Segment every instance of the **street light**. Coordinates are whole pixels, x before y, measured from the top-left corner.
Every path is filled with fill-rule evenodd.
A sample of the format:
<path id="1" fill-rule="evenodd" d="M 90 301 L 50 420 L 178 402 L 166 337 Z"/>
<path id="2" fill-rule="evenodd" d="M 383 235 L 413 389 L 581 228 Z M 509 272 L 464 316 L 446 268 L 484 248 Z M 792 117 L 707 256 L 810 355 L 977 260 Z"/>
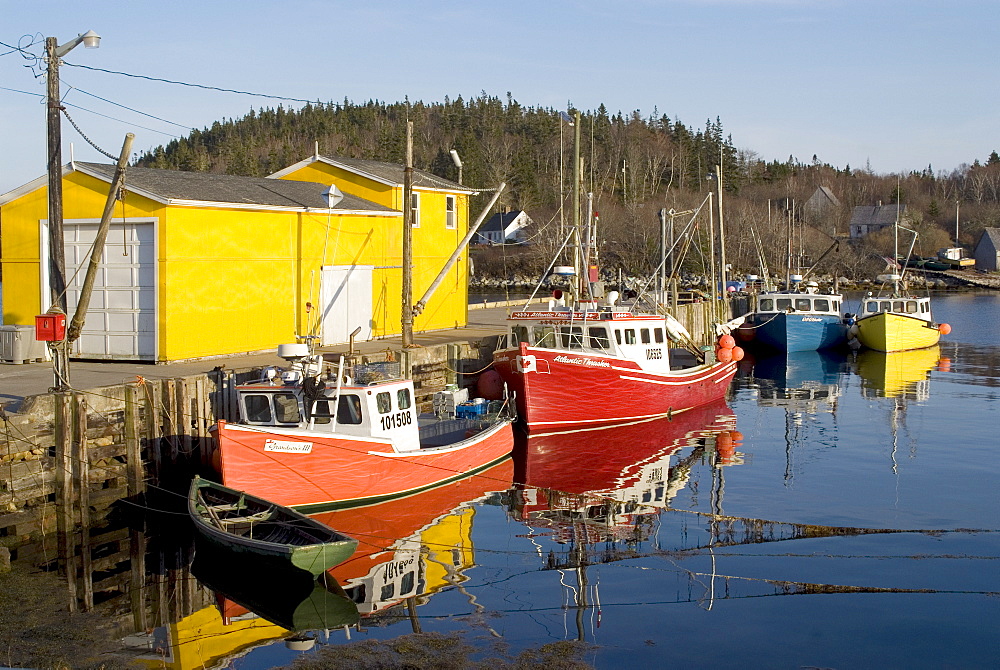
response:
<path id="1" fill-rule="evenodd" d="M 458 153 L 456 149 L 451 149 L 450 154 L 454 164 L 458 170 L 458 184 L 462 186 L 462 172 L 463 164 L 460 158 Z"/>
<path id="2" fill-rule="evenodd" d="M 81 43 L 87 48 L 98 48 L 101 37 L 91 30 L 60 46 L 55 37 L 47 37 L 45 43 L 47 70 L 47 139 L 48 161 L 48 201 L 50 300 L 53 307 L 59 307 L 66 313 L 67 305 L 65 293 L 65 260 L 63 228 L 60 113 L 62 109 L 61 105 L 58 69 L 63 56 Z"/>

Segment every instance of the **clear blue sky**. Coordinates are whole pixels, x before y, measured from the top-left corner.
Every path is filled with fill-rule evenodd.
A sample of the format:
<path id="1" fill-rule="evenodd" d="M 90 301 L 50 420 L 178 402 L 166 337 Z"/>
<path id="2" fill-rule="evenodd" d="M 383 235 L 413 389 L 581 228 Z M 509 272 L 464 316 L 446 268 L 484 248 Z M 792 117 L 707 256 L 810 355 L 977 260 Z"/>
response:
<path id="1" fill-rule="evenodd" d="M 522 105 L 564 109 L 568 103 L 589 111 L 604 103 L 610 111 L 666 114 L 698 129 L 718 116 L 737 147 L 754 151 L 764 159 L 817 158 L 837 166 L 866 167 L 884 173 L 926 169 L 950 170 L 1000 150 L 1000 94 L 996 32 L 1000 24 L 1000 1 L 987 0 L 631 0 L 627 2 L 552 0 L 341 1 L 175 0 L 171 2 L 33 2 L 0 0 L 0 42 L 16 46 L 53 35 L 61 44 L 92 28 L 104 38 L 98 50 L 75 48 L 65 62 L 145 76 L 301 99 L 362 102 L 369 99 L 442 101 L 445 97 L 512 94 Z M 94 142 L 116 156 L 127 131 L 136 133 L 135 151 L 144 151 L 222 118 L 239 118 L 253 108 L 278 106 L 279 100 L 179 86 L 66 66 L 60 69 L 64 99 L 72 116 Z M 0 49 L 0 194 L 45 174 L 44 80 L 19 53 Z M 63 121 L 64 163 L 69 161 L 72 142 L 77 160 L 106 161 Z M 41 42 L 27 49 L 41 55 Z"/>

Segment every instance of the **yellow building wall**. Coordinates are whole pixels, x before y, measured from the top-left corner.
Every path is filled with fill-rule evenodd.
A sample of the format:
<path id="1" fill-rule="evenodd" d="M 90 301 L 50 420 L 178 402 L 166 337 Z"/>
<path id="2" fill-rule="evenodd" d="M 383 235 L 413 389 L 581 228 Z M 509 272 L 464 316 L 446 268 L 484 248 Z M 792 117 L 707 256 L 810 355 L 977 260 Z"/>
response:
<path id="1" fill-rule="evenodd" d="M 415 188 L 420 195 L 420 226 L 413 229 L 413 302 L 420 300 L 469 229 L 468 195 L 464 193 L 449 194 Z M 400 219 L 390 224 L 394 229 L 384 232 L 383 261 L 369 264 L 398 266 L 394 270 L 375 277 L 373 289 L 373 310 L 377 327 L 372 334 L 377 338 L 401 333 L 401 301 L 402 279 L 402 223 Z M 466 326 L 467 322 L 468 282 L 468 253 L 464 249 L 459 260 L 446 276 L 429 301 L 422 314 L 414 319 L 414 330 L 418 332 Z M 316 160 L 281 178 L 336 185 L 344 192 L 399 211 L 402 207 L 402 188 L 386 185 Z M 453 195 L 456 199 L 456 229 L 446 229 L 446 195 Z"/>
<path id="2" fill-rule="evenodd" d="M 168 206 L 128 191 L 124 204 L 115 204 L 114 219 L 153 218 L 156 232 L 157 361 L 169 361 L 273 349 L 300 334 L 317 332 L 322 265 L 373 265 L 373 338 L 397 335 L 401 332 L 402 250 L 402 216 L 397 213 L 337 213 Z M 43 186 L 0 207 L 0 261 L 3 267 L 3 323 L 29 325 L 41 308 L 40 259 L 39 222 L 48 218 L 47 188 Z M 456 195 L 457 229 L 445 229 L 445 194 L 424 191 L 421 196 L 421 227 L 413 230 L 413 302 L 421 298 L 467 230 L 467 195 Z M 451 270 L 413 326 L 416 332 L 465 326 L 467 310 L 467 254 L 463 251 L 460 262 Z M 63 178 L 64 220 L 100 219 L 106 202 L 108 183 L 74 171 Z M 356 178 L 359 184 L 349 186 L 347 172 L 335 181 L 342 190 L 390 207 L 398 190 Z M 334 184 L 331 174 L 305 167 L 294 176 Z M 305 311 L 307 301 L 315 307 L 310 314 Z M 69 277 L 77 269 L 67 267 Z"/>

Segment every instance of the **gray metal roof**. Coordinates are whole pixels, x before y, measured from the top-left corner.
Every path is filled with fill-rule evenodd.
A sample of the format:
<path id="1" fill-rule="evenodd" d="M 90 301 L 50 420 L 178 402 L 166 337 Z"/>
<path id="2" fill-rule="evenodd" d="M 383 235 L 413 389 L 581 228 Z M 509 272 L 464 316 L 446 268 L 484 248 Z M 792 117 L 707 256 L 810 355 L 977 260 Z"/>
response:
<path id="1" fill-rule="evenodd" d="M 906 205 L 890 204 L 888 205 L 864 206 L 856 206 L 853 211 L 852 216 L 850 221 L 850 225 L 877 225 L 884 226 L 893 225 L 897 219 L 897 208 L 898 210 L 898 217 L 901 221 L 905 214 Z"/>
<path id="2" fill-rule="evenodd" d="M 328 187 L 321 183 L 207 173 L 135 167 L 127 167 L 125 177 L 125 189 L 140 190 L 167 200 L 180 200 L 296 208 L 310 208 L 325 209 L 329 206 L 322 194 Z M 358 211 L 395 211 L 380 205 L 346 193 L 334 209 Z M 77 166 L 83 171 L 92 173 L 110 181 L 113 177 L 116 166 L 108 164 L 76 162 Z"/>
<path id="3" fill-rule="evenodd" d="M 378 180 L 401 186 L 404 180 L 405 165 L 365 159 L 348 158 L 339 156 L 320 156 L 321 159 L 332 164 L 338 164 L 352 171 L 373 177 Z M 474 190 L 428 172 L 415 168 L 413 172 L 413 186 L 427 188 L 453 191 L 474 192 Z"/>
<path id="4" fill-rule="evenodd" d="M 983 231 L 982 236 L 977 244 L 977 248 L 982 242 L 983 238 L 988 238 L 992 244 L 995 250 L 1000 250 L 1000 228 L 994 227 L 986 227 Z"/>

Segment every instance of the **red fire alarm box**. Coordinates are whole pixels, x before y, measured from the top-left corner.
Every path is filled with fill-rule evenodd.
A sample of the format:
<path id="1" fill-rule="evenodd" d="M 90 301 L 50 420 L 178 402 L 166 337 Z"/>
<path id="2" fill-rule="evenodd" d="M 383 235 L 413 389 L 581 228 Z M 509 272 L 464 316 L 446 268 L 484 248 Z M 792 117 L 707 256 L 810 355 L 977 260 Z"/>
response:
<path id="1" fill-rule="evenodd" d="M 35 318 L 35 339 L 39 341 L 61 341 L 65 339 L 66 329 L 66 315 L 61 313 L 50 313 L 52 314 L 37 315 Z"/>

